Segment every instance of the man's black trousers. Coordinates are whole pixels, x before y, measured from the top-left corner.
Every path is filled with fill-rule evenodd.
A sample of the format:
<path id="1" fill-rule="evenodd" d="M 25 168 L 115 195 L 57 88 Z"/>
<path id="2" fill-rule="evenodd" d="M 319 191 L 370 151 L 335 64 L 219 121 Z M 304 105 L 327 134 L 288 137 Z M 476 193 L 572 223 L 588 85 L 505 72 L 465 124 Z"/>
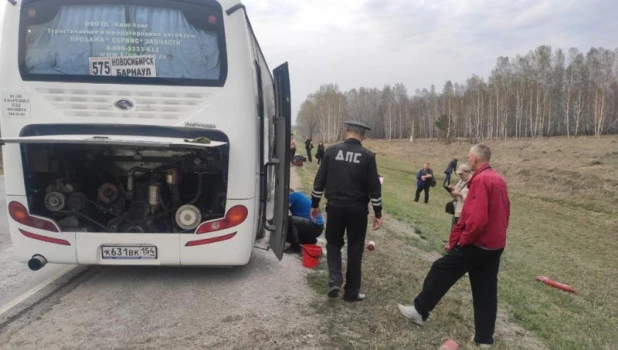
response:
<path id="1" fill-rule="evenodd" d="M 493 344 L 497 307 L 497 278 L 502 250 L 487 250 L 479 248 L 473 245 L 453 249 L 435 261 L 425 279 L 421 293 L 414 300 L 415 307 L 425 320 L 437 304 L 450 288 L 467 272 L 470 280 L 473 300 L 475 327 L 475 339 L 476 343 Z"/>
<path id="2" fill-rule="evenodd" d="M 361 265 L 367 226 L 367 220 L 368 211 L 367 207 L 343 207 L 327 206 L 326 210 L 327 214 L 326 236 L 327 244 L 327 258 L 329 274 L 329 286 L 337 286 L 341 287 L 343 283 L 342 268 L 341 250 L 344 245 L 344 233 L 347 232 L 347 258 L 346 281 L 344 288 L 344 296 L 355 297 L 359 294 L 361 282 Z"/>
<path id="3" fill-rule="evenodd" d="M 429 192 L 431 185 L 430 180 L 426 180 L 423 184 L 422 186 L 418 187 L 417 188 L 415 195 L 415 201 L 418 202 L 420 195 L 420 194 L 423 190 L 425 194 L 424 197 L 424 202 L 427 203 L 428 203 L 429 197 Z"/>

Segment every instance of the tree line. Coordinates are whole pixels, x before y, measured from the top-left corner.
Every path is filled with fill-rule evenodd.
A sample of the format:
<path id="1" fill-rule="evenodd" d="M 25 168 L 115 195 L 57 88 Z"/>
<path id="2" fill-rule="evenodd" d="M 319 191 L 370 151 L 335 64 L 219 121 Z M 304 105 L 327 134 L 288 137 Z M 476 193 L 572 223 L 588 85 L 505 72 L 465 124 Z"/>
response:
<path id="1" fill-rule="evenodd" d="M 393 139 L 410 138 L 468 138 L 472 139 L 517 138 L 548 136 L 568 136 L 612 134 L 618 131 L 618 49 L 592 48 L 585 54 L 573 47 L 565 54 L 561 48 L 553 51 L 550 46 L 542 45 L 523 56 L 510 57 L 499 57 L 487 80 L 474 74 L 462 84 L 446 81 L 439 93 L 433 84 L 429 89 L 418 89 L 410 96 L 404 84 L 386 85 L 383 89 L 362 87 L 345 92 L 340 91 L 336 84 L 322 85 L 302 103 L 297 116 L 296 124 L 302 132 L 316 139 L 332 142 L 341 137 L 343 120 L 350 119 L 360 120 L 372 128 L 371 136 L 375 138 Z"/>

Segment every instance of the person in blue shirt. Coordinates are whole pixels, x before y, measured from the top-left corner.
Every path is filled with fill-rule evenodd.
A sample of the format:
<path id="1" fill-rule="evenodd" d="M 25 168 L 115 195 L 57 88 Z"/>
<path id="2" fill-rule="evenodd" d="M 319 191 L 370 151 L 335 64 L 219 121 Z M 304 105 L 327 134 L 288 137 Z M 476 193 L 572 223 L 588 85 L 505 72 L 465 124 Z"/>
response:
<path id="1" fill-rule="evenodd" d="M 427 205 L 429 198 L 429 191 L 432 183 L 435 179 L 433 177 L 433 171 L 429 166 L 429 162 L 425 162 L 423 167 L 418 173 L 416 177 L 417 179 L 417 188 L 414 201 L 417 202 L 419 201 L 420 194 L 423 190 L 425 195 L 424 197 L 424 201 Z"/>
<path id="2" fill-rule="evenodd" d="M 448 165 L 445 171 L 444 172 L 446 175 L 443 185 L 444 187 L 448 187 L 450 184 L 451 174 L 456 171 L 457 167 L 457 162 L 458 162 L 457 158 L 454 158 Z"/>
<path id="3" fill-rule="evenodd" d="M 311 200 L 308 196 L 301 192 L 296 192 L 290 188 L 289 199 L 289 204 L 291 215 L 288 221 L 288 230 L 286 240 L 291 246 L 285 250 L 286 253 L 297 253 L 301 251 L 301 244 L 317 244 L 317 239 L 322 233 L 324 229 L 324 220 L 322 215 L 318 215 L 314 221 L 310 216 L 311 208 Z"/>

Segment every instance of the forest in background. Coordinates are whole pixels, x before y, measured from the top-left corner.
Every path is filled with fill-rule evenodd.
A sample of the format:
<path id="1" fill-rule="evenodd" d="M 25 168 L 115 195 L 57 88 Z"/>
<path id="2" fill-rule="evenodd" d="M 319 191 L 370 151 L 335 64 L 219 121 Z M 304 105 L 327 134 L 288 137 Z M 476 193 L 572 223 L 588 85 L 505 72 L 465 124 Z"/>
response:
<path id="1" fill-rule="evenodd" d="M 618 49 L 591 48 L 586 54 L 573 47 L 566 53 L 561 49 L 552 50 L 551 46 L 541 45 L 524 56 L 508 57 L 498 57 L 496 64 L 487 79 L 474 75 L 462 83 L 445 82 L 440 92 L 433 84 L 430 88 L 417 89 L 411 96 L 403 83 L 385 86 L 381 89 L 362 87 L 345 92 L 341 91 L 337 84 L 326 84 L 321 86 L 302 103 L 295 124 L 300 132 L 313 138 L 331 142 L 338 140 L 343 132 L 343 121 L 349 119 L 360 120 L 372 128 L 371 137 L 386 139 L 440 138 L 499 139 L 551 136 L 569 136 L 615 134 L 618 130 Z"/>

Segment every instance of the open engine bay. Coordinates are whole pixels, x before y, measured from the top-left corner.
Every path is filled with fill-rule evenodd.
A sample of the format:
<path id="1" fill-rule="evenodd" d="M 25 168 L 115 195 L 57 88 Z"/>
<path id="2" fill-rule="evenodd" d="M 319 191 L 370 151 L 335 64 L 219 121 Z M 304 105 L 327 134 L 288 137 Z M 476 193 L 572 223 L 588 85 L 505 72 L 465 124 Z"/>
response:
<path id="1" fill-rule="evenodd" d="M 77 145 L 59 143 L 55 144 L 31 144 L 22 146 L 24 172 L 29 206 L 32 214 L 53 219 L 60 227 L 62 231 L 144 233 L 193 233 L 201 222 L 225 216 L 227 185 L 227 157 L 223 147 L 195 148 L 172 147 L 166 148 L 107 145 Z"/>

